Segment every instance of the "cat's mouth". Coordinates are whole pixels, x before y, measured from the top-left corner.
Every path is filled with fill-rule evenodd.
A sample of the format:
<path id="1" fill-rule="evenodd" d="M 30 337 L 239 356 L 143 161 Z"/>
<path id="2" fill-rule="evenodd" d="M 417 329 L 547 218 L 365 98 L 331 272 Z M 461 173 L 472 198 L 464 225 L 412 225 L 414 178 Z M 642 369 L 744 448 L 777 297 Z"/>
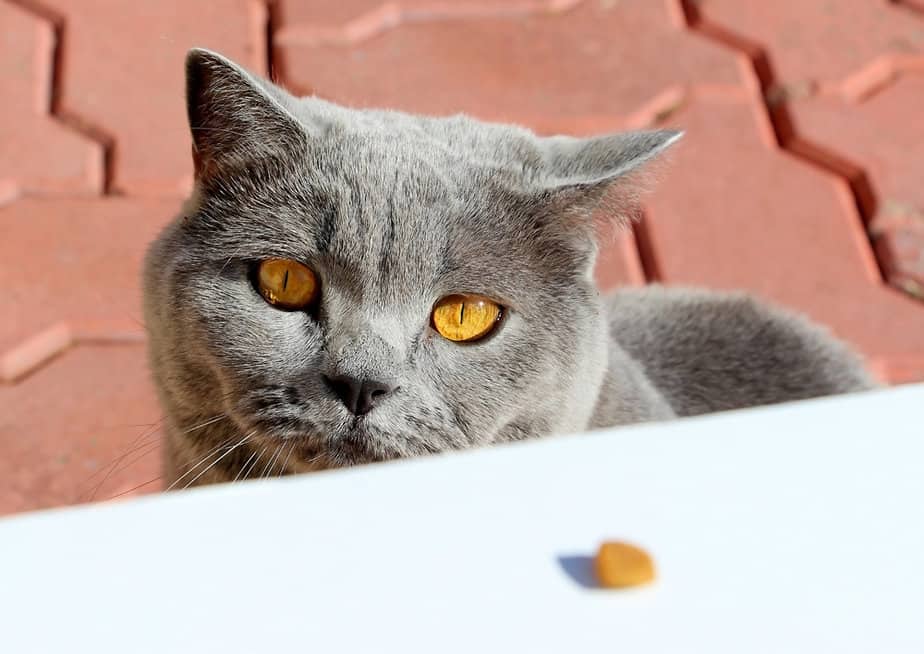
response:
<path id="1" fill-rule="evenodd" d="M 326 438 L 324 444 L 319 447 L 317 443 L 310 444 L 309 439 L 297 437 L 291 440 L 298 444 L 287 449 L 286 441 L 281 442 L 271 437 L 267 442 L 269 451 L 279 450 L 280 454 L 271 459 L 278 459 L 277 464 L 282 465 L 281 474 L 302 473 L 314 472 L 327 469 L 347 467 L 384 461 L 398 458 L 398 454 L 390 456 L 384 453 L 370 442 L 368 437 L 354 432 L 332 438 Z M 284 460 L 286 465 L 278 462 Z"/>
<path id="2" fill-rule="evenodd" d="M 325 459 L 330 467 L 345 467 L 389 460 L 399 458 L 399 453 L 391 453 L 381 445 L 381 441 L 362 417 L 357 417 L 344 432 L 330 435 L 326 440 Z"/>
<path id="3" fill-rule="evenodd" d="M 332 465 L 337 467 L 357 465 L 382 461 L 388 459 L 369 445 L 368 441 L 360 436 L 350 433 L 349 435 L 339 438 L 330 444 L 327 457 Z"/>
<path id="4" fill-rule="evenodd" d="M 334 466 L 349 466 L 390 460 L 398 457 L 398 453 L 390 454 L 381 444 L 381 440 L 373 433 L 363 416 L 357 416 L 347 430 L 329 439 L 328 444 L 328 457 Z"/>
<path id="5" fill-rule="evenodd" d="M 395 438 L 393 434 L 380 431 L 377 425 L 366 416 L 354 416 L 351 420 L 336 421 L 331 424 L 309 424 L 291 425 L 283 432 L 279 432 L 277 424 L 248 426 L 242 426 L 242 431 L 256 432 L 269 450 L 279 448 L 284 452 L 283 457 L 291 464 L 292 472 L 307 472 L 393 460 L 408 456 L 412 452 L 404 452 L 388 443 Z M 293 453 L 286 458 L 287 448 Z"/>

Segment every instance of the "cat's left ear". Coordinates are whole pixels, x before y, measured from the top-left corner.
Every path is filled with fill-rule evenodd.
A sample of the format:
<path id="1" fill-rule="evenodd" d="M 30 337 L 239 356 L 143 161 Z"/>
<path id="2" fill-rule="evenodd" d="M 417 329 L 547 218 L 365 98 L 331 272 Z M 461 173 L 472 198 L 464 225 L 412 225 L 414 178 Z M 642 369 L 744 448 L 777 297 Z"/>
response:
<path id="1" fill-rule="evenodd" d="M 291 99 L 286 92 L 271 83 L 255 77 L 233 62 L 214 52 L 198 48 L 189 51 L 186 60 L 187 102 L 189 123 L 193 141 L 193 155 L 197 179 L 205 179 L 255 160 L 275 158 L 294 158 L 305 151 L 307 140 L 306 133 L 298 121 L 284 105 Z"/>
<path id="2" fill-rule="evenodd" d="M 588 138 L 561 136 L 539 138 L 543 174 L 540 180 L 541 191 L 557 204 L 572 205 L 582 208 L 594 205 L 625 177 L 636 181 L 635 174 L 683 137 L 683 132 L 674 130 L 653 130 L 612 134 Z"/>

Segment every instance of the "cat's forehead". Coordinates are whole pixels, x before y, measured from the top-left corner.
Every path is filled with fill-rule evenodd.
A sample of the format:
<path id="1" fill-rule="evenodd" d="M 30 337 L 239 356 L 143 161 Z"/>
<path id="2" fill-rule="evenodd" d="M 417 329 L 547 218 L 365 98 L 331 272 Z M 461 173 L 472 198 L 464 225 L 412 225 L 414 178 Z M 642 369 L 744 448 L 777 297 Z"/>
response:
<path id="1" fill-rule="evenodd" d="M 418 246 L 432 248 L 434 242 L 474 221 L 490 223 L 489 234 L 502 235 L 505 196 L 523 184 L 523 164 L 503 154 L 502 138 L 480 133 L 477 124 L 463 118 L 443 119 L 425 119 L 388 112 L 354 112 L 366 119 L 333 123 L 310 144 L 306 167 L 301 171 L 305 182 L 324 196 L 335 227 L 368 242 L 375 241 L 377 229 L 386 229 L 400 237 L 409 249 Z"/>
<path id="2" fill-rule="evenodd" d="M 365 161 L 378 163 L 380 169 L 404 169 L 421 177 L 431 174 L 445 177 L 461 171 L 488 170 L 523 173 L 537 163 L 539 157 L 534 137 L 526 130 L 513 126 L 482 122 L 464 115 L 441 117 L 419 116 L 396 111 L 369 109 L 365 110 L 351 109 L 312 99 L 303 100 L 299 117 L 316 145 L 325 147 L 345 164 L 357 165 Z"/>
<path id="3" fill-rule="evenodd" d="M 324 180 L 325 214 L 318 223 L 316 214 L 302 224 L 302 228 L 312 232 L 315 251 L 339 270 L 356 274 L 358 287 L 377 287 L 384 292 L 449 280 L 454 273 L 504 249 L 504 209 L 497 193 L 475 164 L 467 169 L 463 164 L 465 157 L 451 152 L 430 151 L 399 138 L 366 138 L 356 133 L 342 136 L 328 146 L 327 158 L 314 173 Z"/>
<path id="4" fill-rule="evenodd" d="M 349 110 L 331 105 L 329 112 L 314 110 L 303 118 L 308 146 L 304 154 L 281 161 L 279 167 L 222 185 L 221 199 L 206 195 L 207 213 L 221 212 L 225 217 L 225 229 L 205 236 L 210 243 L 222 237 L 220 252 L 250 252 L 252 258 L 284 256 L 316 264 L 342 288 L 349 288 L 355 297 L 427 296 L 433 292 L 482 292 L 507 298 L 523 290 L 514 288 L 532 259 L 543 258 L 541 240 L 523 227 L 523 194 L 536 155 L 534 137 L 516 128 L 481 123 L 465 117 L 427 118 L 393 112 Z M 217 199 L 227 203 L 220 210 Z"/>

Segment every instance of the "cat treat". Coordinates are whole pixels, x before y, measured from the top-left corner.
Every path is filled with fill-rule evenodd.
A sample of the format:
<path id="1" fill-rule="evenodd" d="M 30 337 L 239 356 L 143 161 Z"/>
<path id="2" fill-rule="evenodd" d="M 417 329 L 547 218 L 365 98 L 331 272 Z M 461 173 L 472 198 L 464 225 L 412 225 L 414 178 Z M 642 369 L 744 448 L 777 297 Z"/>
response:
<path id="1" fill-rule="evenodd" d="M 595 574 L 600 585 L 605 588 L 624 588 L 640 586 L 651 582 L 656 578 L 654 564 L 650 556 L 642 549 L 629 543 L 613 541 L 603 542 L 600 547 L 594 561 Z"/>

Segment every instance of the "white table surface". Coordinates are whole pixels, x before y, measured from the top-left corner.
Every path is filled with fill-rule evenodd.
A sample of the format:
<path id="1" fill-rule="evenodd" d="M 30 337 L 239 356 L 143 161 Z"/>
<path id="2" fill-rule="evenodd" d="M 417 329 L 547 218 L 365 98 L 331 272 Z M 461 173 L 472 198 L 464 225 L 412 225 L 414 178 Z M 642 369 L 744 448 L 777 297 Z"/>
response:
<path id="1" fill-rule="evenodd" d="M 760 652 L 924 652 L 924 384 L 861 395 L 534 442 L 453 455 L 266 482 L 254 482 L 0 520 L 0 651 L 11 652 L 581 652 L 749 653 Z M 655 585 L 626 592 L 586 588 L 586 558 L 607 537 L 637 542 L 653 553 L 660 575 Z"/>

